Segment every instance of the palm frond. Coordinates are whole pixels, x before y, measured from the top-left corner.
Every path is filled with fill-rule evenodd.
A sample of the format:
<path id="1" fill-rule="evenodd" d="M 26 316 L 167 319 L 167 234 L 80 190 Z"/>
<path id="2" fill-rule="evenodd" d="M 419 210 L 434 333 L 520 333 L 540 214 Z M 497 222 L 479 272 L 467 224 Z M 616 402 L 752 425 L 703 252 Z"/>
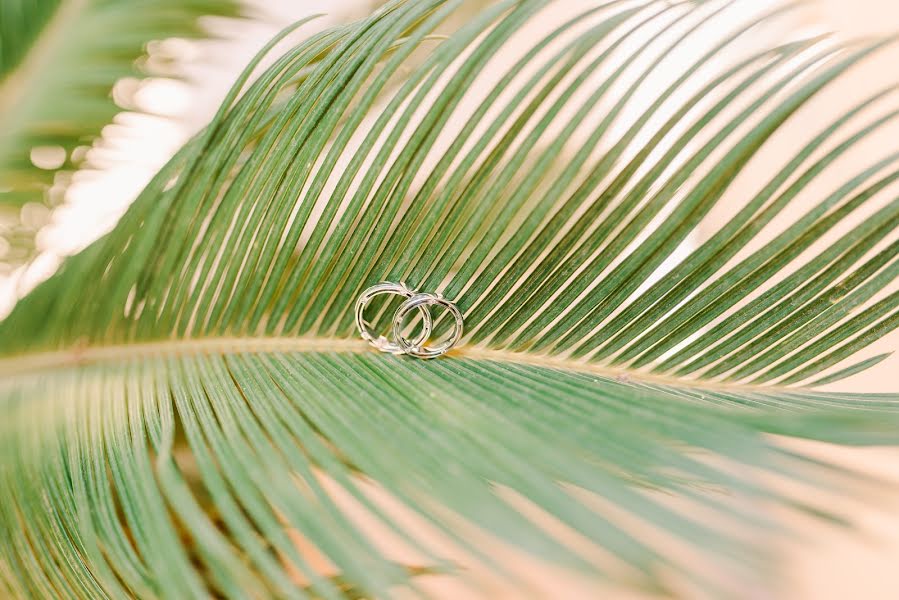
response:
<path id="1" fill-rule="evenodd" d="M 59 0 L 50 0 L 43 2 L 34 2 L 19 0 L 11 0 L 0 7 L 2 30 L 0 37 L 0 78 L 5 76 L 20 64 L 43 27 L 47 24 L 59 5 Z"/>
<path id="2" fill-rule="evenodd" d="M 422 576 L 459 570 L 443 541 L 507 577 L 516 576 L 477 541 L 484 535 L 551 562 L 664 591 L 677 579 L 719 591 L 722 572 L 773 568 L 770 555 L 745 539 L 746 528 L 776 536 L 789 533 L 764 507 L 801 511 L 840 525 L 845 518 L 771 483 L 779 478 L 811 490 L 876 489 L 877 483 L 794 451 L 768 434 L 847 444 L 899 443 L 899 397 L 824 393 L 801 383 L 847 377 L 881 360 L 854 356 L 895 326 L 896 201 L 888 198 L 898 156 L 878 157 L 758 249 L 751 245 L 823 173 L 898 114 L 892 107 L 867 117 L 892 95 L 892 87 L 826 124 L 759 189 L 730 189 L 802 107 L 889 40 L 842 47 L 818 37 L 739 56 L 736 43 L 783 12 L 779 9 L 721 32 L 715 18 L 733 3 L 596 2 L 536 37 L 526 28 L 559 7 L 551 0 L 508 0 L 492 3 L 435 47 L 433 35 L 464 1 L 394 0 L 361 22 L 315 34 L 282 56 L 249 86 L 250 65 L 211 124 L 162 170 L 111 233 L 69 261 L 1 322 L 2 483 L 12 491 L 0 501 L 0 586 L 16 597 L 388 597 L 400 586 L 421 592 Z M 353 305 L 364 288 L 385 279 L 444 294 L 463 309 L 467 333 L 463 345 L 443 360 L 424 362 L 374 353 L 353 330 Z M 718 40 L 632 118 L 625 113 L 673 51 L 713 30 Z M 664 275 L 656 275 L 714 206 L 738 200 L 733 218 Z M 396 86 L 392 85 L 426 39 L 430 51 Z M 296 537 L 311 544 L 335 572 L 323 572 Z M 689 552 L 665 551 L 672 540 Z M 523 35 L 528 49 L 512 53 Z"/>
<path id="3" fill-rule="evenodd" d="M 206 0 L 166 0 L 151 2 L 128 0 L 11 0 L 0 7 L 0 209 L 14 216 L 24 203 L 49 201 L 47 193 L 59 169 L 71 170 L 82 164 L 84 152 L 72 154 L 78 147 L 89 147 L 120 110 L 112 96 L 113 85 L 123 77 L 146 75 L 139 63 L 148 42 L 171 37 L 193 37 L 209 35 L 198 23 L 199 17 L 206 15 L 235 16 L 239 15 L 239 4 L 233 0 L 218 2 Z M 8 226 L 15 229 L 21 241 L 30 241 L 36 231 L 10 216 Z M 37 167 L 32 155 L 34 149 L 59 153 L 60 159 Z"/>

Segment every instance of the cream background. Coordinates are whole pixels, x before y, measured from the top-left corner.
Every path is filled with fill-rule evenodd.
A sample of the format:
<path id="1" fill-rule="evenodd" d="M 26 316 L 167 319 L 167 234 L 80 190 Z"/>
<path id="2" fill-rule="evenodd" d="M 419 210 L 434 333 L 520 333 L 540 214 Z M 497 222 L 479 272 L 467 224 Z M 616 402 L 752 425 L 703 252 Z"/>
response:
<path id="1" fill-rule="evenodd" d="M 895 600 L 899 594 L 899 503 L 895 498 L 886 503 L 887 511 L 860 509 L 856 516 L 866 527 L 866 539 L 819 532 L 802 552 L 790 557 L 793 585 L 781 597 L 802 600 Z M 849 37 L 899 32 L 899 3 L 895 0 L 818 0 L 810 5 L 810 16 L 821 20 L 829 27 Z M 899 78 L 899 48 L 893 47 L 850 75 L 843 88 L 848 92 L 844 100 L 861 97 Z M 871 372 L 855 379 L 845 387 L 876 392 L 899 392 L 899 357 L 894 355 Z M 899 479 L 899 451 L 864 451 L 839 454 L 852 464 Z M 899 130 L 895 127 L 875 142 L 882 152 L 899 149 Z M 876 345 L 881 351 L 899 348 L 899 334 L 895 333 Z"/>

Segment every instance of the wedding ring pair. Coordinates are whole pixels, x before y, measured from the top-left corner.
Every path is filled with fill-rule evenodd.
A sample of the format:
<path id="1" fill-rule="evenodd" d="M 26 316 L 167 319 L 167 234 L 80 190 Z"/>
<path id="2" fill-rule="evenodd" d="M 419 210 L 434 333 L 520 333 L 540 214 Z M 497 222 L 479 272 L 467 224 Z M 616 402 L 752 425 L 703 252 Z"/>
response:
<path id="1" fill-rule="evenodd" d="M 383 282 L 373 286 L 364 291 L 356 303 L 355 320 L 362 337 L 380 351 L 396 355 L 408 355 L 422 359 L 433 359 L 444 355 L 457 345 L 462 337 L 464 324 L 462 314 L 456 305 L 438 294 L 420 293 L 412 290 L 402 283 Z M 398 295 L 406 299 L 395 312 L 392 321 L 392 341 L 371 331 L 371 323 L 365 320 L 364 312 L 371 301 L 379 295 Z M 433 332 L 433 319 L 429 309 L 434 306 L 444 308 L 454 320 L 453 330 L 446 340 L 433 347 L 425 346 Z M 421 318 L 417 335 L 408 339 L 403 334 L 407 319 L 416 310 Z"/>

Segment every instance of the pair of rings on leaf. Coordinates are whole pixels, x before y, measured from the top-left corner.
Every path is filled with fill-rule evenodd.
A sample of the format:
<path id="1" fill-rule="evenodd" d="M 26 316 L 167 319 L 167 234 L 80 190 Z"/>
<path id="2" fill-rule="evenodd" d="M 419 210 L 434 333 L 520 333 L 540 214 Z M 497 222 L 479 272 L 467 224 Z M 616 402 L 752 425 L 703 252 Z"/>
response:
<path id="1" fill-rule="evenodd" d="M 433 359 L 444 355 L 457 345 L 462 338 L 464 324 L 462 314 L 456 305 L 439 294 L 423 293 L 414 291 L 402 283 L 383 282 L 373 286 L 364 291 L 356 303 L 355 318 L 357 326 L 363 339 L 382 352 L 398 355 L 408 355 L 423 359 Z M 371 324 L 365 318 L 364 313 L 371 300 L 380 295 L 397 295 L 407 298 L 394 314 L 392 322 L 392 341 L 371 331 Z M 433 333 L 433 320 L 430 310 L 432 306 L 442 307 L 454 318 L 453 330 L 446 340 L 433 347 L 425 345 Z M 421 315 L 420 329 L 417 335 L 409 339 L 403 335 L 407 318 L 415 310 Z"/>

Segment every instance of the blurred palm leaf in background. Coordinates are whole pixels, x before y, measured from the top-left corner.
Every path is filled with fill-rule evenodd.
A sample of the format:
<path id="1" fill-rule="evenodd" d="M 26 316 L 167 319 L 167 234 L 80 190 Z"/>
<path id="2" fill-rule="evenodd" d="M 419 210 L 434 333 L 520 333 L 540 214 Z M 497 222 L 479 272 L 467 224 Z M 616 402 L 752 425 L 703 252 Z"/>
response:
<path id="1" fill-rule="evenodd" d="M 197 20 L 204 15 L 238 16 L 239 4 L 231 0 L 4 0 L 0 6 L 0 215 L 9 241 L 14 242 L 23 258 L 27 258 L 35 230 L 17 218 L 20 207 L 30 202 L 53 202 L 47 195 L 57 171 L 77 168 L 83 161 L 84 153 L 75 150 L 88 148 L 121 108 L 113 101 L 112 92 L 114 84 L 124 77 L 146 75 L 137 64 L 148 42 L 170 37 L 194 37 L 206 35 Z"/>
<path id="2" fill-rule="evenodd" d="M 250 65 L 211 123 L 161 171 L 111 233 L 68 261 L 0 323 L 3 412 L 0 517 L 0 585 L 9 596 L 27 598 L 378 597 L 425 592 L 429 573 L 465 574 L 447 544 L 505 578 L 517 577 L 480 539 L 506 543 L 544 561 L 664 594 L 690 584 L 714 596 L 725 595 L 730 573 L 771 574 L 773 541 L 790 535 L 773 515 L 781 508 L 839 524 L 846 520 L 809 499 L 818 492 L 875 489 L 877 483 L 805 456 L 769 434 L 851 445 L 899 443 L 899 397 L 824 393 L 814 384 L 847 378 L 882 359 L 857 354 L 899 323 L 899 294 L 889 292 L 899 270 L 895 156 L 875 157 L 761 245 L 758 240 L 796 198 L 858 144 L 898 115 L 892 86 L 811 133 L 797 152 L 766 180 L 735 190 L 730 187 L 798 110 L 887 41 L 841 47 L 822 36 L 739 55 L 732 46 L 782 10 L 722 31 L 714 20 L 734 2 L 586 2 L 564 19 L 551 0 L 505 0 L 487 5 L 445 39 L 435 37 L 463 0 L 392 0 L 367 19 L 312 35 L 282 55 L 250 84 Z M 362 289 L 385 279 L 453 298 L 465 314 L 466 338 L 448 358 L 427 362 L 376 354 L 357 337 L 353 305 Z M 636 96 L 676 49 L 712 31 L 715 42 L 629 118 Z M 726 192 L 739 200 L 731 220 L 680 260 L 671 260 Z M 806 493 L 786 492 L 776 481 L 786 479 Z M 557 22 L 537 37 L 529 26 Z"/>

